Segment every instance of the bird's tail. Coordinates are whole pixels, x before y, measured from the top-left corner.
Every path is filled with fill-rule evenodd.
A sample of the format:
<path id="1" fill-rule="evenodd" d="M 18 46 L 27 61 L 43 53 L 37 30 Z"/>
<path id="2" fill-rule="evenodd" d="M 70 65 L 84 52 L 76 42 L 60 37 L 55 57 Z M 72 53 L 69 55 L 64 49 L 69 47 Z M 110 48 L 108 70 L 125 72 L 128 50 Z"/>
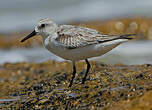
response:
<path id="1" fill-rule="evenodd" d="M 130 40 L 135 38 L 136 34 L 123 34 L 125 35 L 121 35 L 117 38 L 122 39 L 126 39 Z"/>
<path id="2" fill-rule="evenodd" d="M 105 40 L 100 40 L 97 42 L 102 43 L 107 42 L 115 40 L 124 39 L 130 40 L 136 38 L 132 36 L 136 36 L 136 34 L 124 34 L 122 35 L 118 35 L 114 37 L 116 38 L 112 38 Z"/>

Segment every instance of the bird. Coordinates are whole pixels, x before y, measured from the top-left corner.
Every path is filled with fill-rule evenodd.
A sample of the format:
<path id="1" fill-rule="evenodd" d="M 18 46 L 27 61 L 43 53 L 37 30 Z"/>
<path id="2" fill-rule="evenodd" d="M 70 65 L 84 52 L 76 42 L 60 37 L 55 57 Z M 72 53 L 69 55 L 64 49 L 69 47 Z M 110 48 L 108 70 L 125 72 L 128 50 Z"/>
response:
<path id="1" fill-rule="evenodd" d="M 72 77 L 71 79 L 68 87 L 71 87 L 76 74 L 76 67 L 75 63 L 80 60 L 85 60 L 87 67 L 85 74 L 82 80 L 82 84 L 84 84 L 86 80 L 88 74 L 91 67 L 90 62 L 89 64 L 88 58 L 95 57 L 103 55 L 119 45 L 120 44 L 122 43 L 130 40 L 134 38 L 130 36 L 134 36 L 137 34 L 128 34 L 116 35 L 112 35 L 104 34 L 96 30 L 89 28 L 80 26 L 68 25 L 60 25 L 56 23 L 52 20 L 48 18 L 44 18 L 44 19 L 39 20 L 34 29 L 31 33 L 21 40 L 21 42 L 23 42 L 32 37 L 36 35 L 41 35 L 42 37 L 44 47 L 51 52 L 60 57 L 64 59 L 72 61 L 73 68 Z"/>

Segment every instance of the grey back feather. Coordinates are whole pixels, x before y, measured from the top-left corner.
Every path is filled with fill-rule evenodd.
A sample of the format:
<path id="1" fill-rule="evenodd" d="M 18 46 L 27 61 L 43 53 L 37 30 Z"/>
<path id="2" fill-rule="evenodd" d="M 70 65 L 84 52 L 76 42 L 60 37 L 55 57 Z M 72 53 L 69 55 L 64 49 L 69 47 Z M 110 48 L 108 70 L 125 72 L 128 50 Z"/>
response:
<path id="1" fill-rule="evenodd" d="M 121 40 L 123 35 L 106 35 L 99 32 L 95 30 L 83 27 L 68 25 L 63 25 L 59 26 L 59 27 L 57 31 L 58 37 L 56 39 L 57 42 L 60 43 L 66 47 L 70 49 L 78 48 L 90 45 L 101 43 L 108 41 L 115 40 L 121 38 Z"/>

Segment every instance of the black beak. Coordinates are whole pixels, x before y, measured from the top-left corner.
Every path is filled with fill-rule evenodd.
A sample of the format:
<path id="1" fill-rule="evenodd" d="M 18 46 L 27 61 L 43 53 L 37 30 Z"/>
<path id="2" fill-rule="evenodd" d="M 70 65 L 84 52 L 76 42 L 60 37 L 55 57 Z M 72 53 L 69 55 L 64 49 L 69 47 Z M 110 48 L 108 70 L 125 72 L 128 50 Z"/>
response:
<path id="1" fill-rule="evenodd" d="M 36 31 L 35 30 L 23 39 L 20 41 L 23 42 L 28 39 L 36 35 Z"/>

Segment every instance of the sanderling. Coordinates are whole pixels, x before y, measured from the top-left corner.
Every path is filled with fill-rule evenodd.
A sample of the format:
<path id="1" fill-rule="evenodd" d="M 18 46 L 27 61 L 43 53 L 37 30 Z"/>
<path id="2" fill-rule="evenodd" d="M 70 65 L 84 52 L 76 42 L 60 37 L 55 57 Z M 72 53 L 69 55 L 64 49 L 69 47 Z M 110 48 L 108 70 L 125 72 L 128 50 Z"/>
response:
<path id="1" fill-rule="evenodd" d="M 106 35 L 99 32 L 95 30 L 89 28 L 77 26 L 69 25 L 58 25 L 54 22 L 51 20 L 47 18 L 40 20 L 36 26 L 33 32 L 23 39 L 20 41 L 22 42 L 38 34 L 42 36 L 43 42 L 44 47 L 56 55 L 68 60 L 71 60 L 73 64 L 73 75 L 69 85 L 69 87 L 71 87 L 74 79 L 75 78 L 76 70 L 75 62 L 79 60 L 85 60 L 87 64 L 87 69 L 84 76 L 82 80 L 82 84 L 84 84 L 88 73 L 90 68 L 90 64 L 88 60 L 88 58 L 95 57 L 102 55 L 106 53 L 114 48 L 120 44 L 129 40 L 132 39 L 130 36 L 134 36 L 135 34 L 114 35 Z"/>

